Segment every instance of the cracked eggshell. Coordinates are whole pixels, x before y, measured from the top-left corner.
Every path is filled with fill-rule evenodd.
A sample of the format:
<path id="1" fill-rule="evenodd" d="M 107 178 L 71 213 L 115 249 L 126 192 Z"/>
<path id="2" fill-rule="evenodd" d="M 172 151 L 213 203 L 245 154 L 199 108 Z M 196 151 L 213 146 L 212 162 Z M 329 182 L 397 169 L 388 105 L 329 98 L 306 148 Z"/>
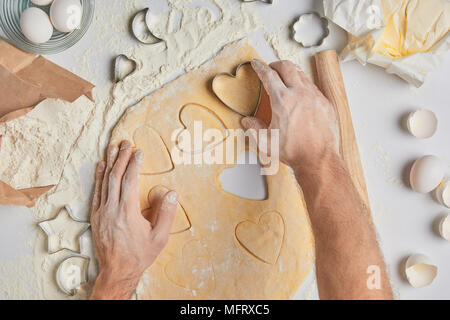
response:
<path id="1" fill-rule="evenodd" d="M 440 184 L 436 190 L 436 196 L 439 202 L 443 205 L 449 208 L 450 208 L 450 180 Z"/>
<path id="2" fill-rule="evenodd" d="M 411 113 L 408 117 L 407 122 L 407 127 L 409 132 L 414 136 L 421 139 L 425 139 L 430 138 L 436 133 L 438 126 L 438 120 L 435 114 L 429 110 L 421 109 Z"/>
<path id="3" fill-rule="evenodd" d="M 442 219 L 439 225 L 439 232 L 443 239 L 450 241 L 450 215 L 445 216 L 447 217 L 442 218 Z"/>
<path id="4" fill-rule="evenodd" d="M 417 192 L 422 193 L 426 193 L 430 192 L 438 186 L 442 181 L 444 177 L 444 163 L 440 159 L 432 155 L 428 155 L 423 157 L 416 160 L 411 169 L 410 176 L 410 181 L 412 189 Z"/>
<path id="5" fill-rule="evenodd" d="M 436 265 L 434 265 L 428 257 L 422 254 L 413 254 L 407 259 L 405 267 L 405 272 L 408 282 L 415 288 L 419 288 L 427 286 L 431 284 L 434 280 L 436 278 L 438 269 Z"/>

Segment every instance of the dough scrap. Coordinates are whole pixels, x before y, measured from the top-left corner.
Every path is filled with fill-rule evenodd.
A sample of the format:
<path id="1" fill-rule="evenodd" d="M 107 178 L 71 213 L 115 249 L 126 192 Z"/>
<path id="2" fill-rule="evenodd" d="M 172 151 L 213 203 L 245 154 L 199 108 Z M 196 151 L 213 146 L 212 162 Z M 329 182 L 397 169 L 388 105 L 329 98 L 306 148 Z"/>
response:
<path id="1" fill-rule="evenodd" d="M 137 299 L 288 299 L 293 297 L 312 270 L 314 261 L 314 241 L 305 203 L 298 185 L 287 166 L 280 164 L 279 173 L 266 177 L 269 198 L 263 201 L 255 201 L 234 196 L 221 188 L 218 178 L 221 172 L 233 165 L 221 164 L 178 164 L 174 160 L 175 168 L 168 173 L 150 176 L 140 175 L 140 196 L 141 208 L 148 208 L 148 193 L 156 186 L 164 186 L 179 193 L 179 200 L 189 217 L 191 228 L 187 231 L 171 235 L 168 244 L 142 278 L 137 291 Z M 178 151 L 176 142 L 171 139 L 173 133 L 184 128 L 180 120 L 180 113 L 185 105 L 206 106 L 229 129 L 241 128 L 240 121 L 242 117 L 225 106 L 211 90 L 211 80 L 220 72 L 233 72 L 240 63 L 260 57 L 245 41 L 239 41 L 226 47 L 214 58 L 201 67 L 182 76 L 146 97 L 137 104 L 127 110 L 112 133 L 110 143 L 116 145 L 125 139 L 129 139 L 137 128 L 147 125 L 159 133 L 174 158 L 174 150 Z M 284 236 L 277 260 L 268 254 L 257 253 L 274 264 L 266 263 L 247 252 L 236 238 L 235 231 L 237 226 L 244 221 L 258 222 L 261 216 L 268 212 L 278 212 L 284 222 Z M 192 119 L 200 119 L 204 109 L 192 108 Z M 206 270 L 205 277 L 198 277 L 195 271 L 199 269 Z M 235 154 L 235 159 L 246 150 L 243 145 Z M 208 258 L 212 266 L 212 272 L 208 268 Z M 202 118 L 206 128 L 209 120 Z M 273 243 L 278 244 L 280 239 L 275 238 Z"/>
<path id="2" fill-rule="evenodd" d="M 251 221 L 244 221 L 238 224 L 236 228 L 236 237 L 238 241 L 243 247 L 247 251 L 252 255 L 266 263 L 274 265 L 278 258 L 282 246 L 284 235 L 284 223 L 281 215 L 277 212 L 269 212 L 262 215 L 259 220 L 258 224 Z"/>
<path id="3" fill-rule="evenodd" d="M 261 82 L 258 76 L 252 68 L 251 64 L 247 63 L 237 68 L 235 76 L 228 74 L 217 75 L 213 82 L 213 90 L 221 101 L 232 109 L 236 111 L 240 114 L 250 116 L 254 114 L 259 102 L 261 93 Z"/>
<path id="4" fill-rule="evenodd" d="M 151 222 L 152 226 L 156 224 L 157 216 L 153 214 L 154 212 L 155 206 L 159 205 L 159 204 L 163 197 L 169 190 L 167 187 L 159 185 L 150 190 L 148 194 L 148 202 L 151 206 L 143 211 L 143 215 Z M 188 216 L 181 204 L 178 201 L 176 215 L 171 229 L 170 234 L 175 234 L 189 230 L 191 226 Z"/>
<path id="5" fill-rule="evenodd" d="M 136 149 L 141 149 L 144 153 L 144 161 L 142 165 L 141 174 L 146 175 L 159 174 L 171 171 L 174 167 L 171 157 L 167 148 L 159 134 L 152 128 L 148 126 L 143 126 L 136 130 L 133 137 Z"/>

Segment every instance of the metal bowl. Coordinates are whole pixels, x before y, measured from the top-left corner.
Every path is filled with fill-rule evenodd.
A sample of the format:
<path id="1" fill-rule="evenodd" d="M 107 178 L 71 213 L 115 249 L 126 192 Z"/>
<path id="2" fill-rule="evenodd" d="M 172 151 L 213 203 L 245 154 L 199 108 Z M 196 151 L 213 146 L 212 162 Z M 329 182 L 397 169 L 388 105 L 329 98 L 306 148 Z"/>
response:
<path id="1" fill-rule="evenodd" d="M 0 26 L 6 36 L 13 45 L 28 52 L 39 54 L 53 54 L 61 52 L 71 47 L 81 39 L 87 31 L 93 19 L 95 7 L 95 0 L 80 0 L 82 7 L 82 18 L 80 28 L 68 33 L 64 33 L 60 32 L 55 29 L 51 38 L 48 42 L 41 44 L 35 44 L 31 42 L 22 34 L 19 21 L 23 11 L 29 7 L 38 7 L 49 13 L 50 6 L 40 7 L 35 5 L 29 0 L 2 0 L 0 6 Z"/>

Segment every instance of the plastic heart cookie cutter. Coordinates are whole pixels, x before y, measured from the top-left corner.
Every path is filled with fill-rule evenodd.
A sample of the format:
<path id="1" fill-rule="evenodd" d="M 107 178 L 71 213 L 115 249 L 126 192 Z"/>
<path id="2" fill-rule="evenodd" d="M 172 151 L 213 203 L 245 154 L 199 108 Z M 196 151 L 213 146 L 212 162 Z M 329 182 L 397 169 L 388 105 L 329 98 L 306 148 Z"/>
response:
<path id="1" fill-rule="evenodd" d="M 329 23 L 327 18 L 323 17 L 317 12 L 310 12 L 308 13 L 302 14 L 294 24 L 292 28 L 293 28 L 293 39 L 305 48 L 309 48 L 321 46 L 330 33 L 329 27 Z M 319 25 L 320 29 L 315 28 L 317 23 Z M 312 24 L 314 25 L 311 29 L 308 24 Z M 313 39 L 309 39 L 311 36 Z"/>
<path id="2" fill-rule="evenodd" d="M 237 79 L 239 74 L 240 69 L 245 66 L 251 66 L 251 62 L 249 60 L 238 65 L 236 69 L 234 74 L 229 73 L 227 72 L 223 72 L 218 74 L 213 78 L 212 85 L 212 89 L 217 98 L 228 108 L 234 112 L 244 117 L 254 116 L 257 114 L 261 101 L 263 90 L 263 86 L 262 82 L 258 77 L 259 85 L 259 91 L 256 104 L 251 112 L 247 113 L 241 112 L 243 111 L 236 110 L 236 106 L 233 106 L 223 98 L 220 92 L 218 92 L 216 85 L 220 78 L 227 77 L 234 79 Z"/>

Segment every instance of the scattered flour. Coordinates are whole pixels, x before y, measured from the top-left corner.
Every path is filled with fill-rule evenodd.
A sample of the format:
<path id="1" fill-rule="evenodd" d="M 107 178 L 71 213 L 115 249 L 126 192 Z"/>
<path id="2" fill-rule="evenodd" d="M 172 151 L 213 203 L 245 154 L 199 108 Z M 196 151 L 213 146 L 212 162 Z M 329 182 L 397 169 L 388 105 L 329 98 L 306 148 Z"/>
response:
<path id="1" fill-rule="evenodd" d="M 238 1 L 222 0 L 197 1 L 191 0 L 131 0 L 96 1 L 96 16 L 84 41 L 89 41 L 90 47 L 75 58 L 76 64 L 70 70 L 97 85 L 94 91 L 95 107 L 90 107 L 83 98 L 71 105 L 61 102 L 45 102 L 28 115 L 0 128 L 12 135 L 27 139 L 9 141 L 10 150 L 25 148 L 25 142 L 31 145 L 38 141 L 38 150 L 23 151 L 23 155 L 35 154 L 27 159 L 28 163 L 18 163 L 12 160 L 0 165 L 1 178 L 17 187 L 34 186 L 50 184 L 57 186 L 38 200 L 32 211 L 37 222 L 54 218 L 64 205 L 69 204 L 78 220 L 88 221 L 95 164 L 102 158 L 112 129 L 125 110 L 159 87 L 183 73 L 200 66 L 228 43 L 238 40 L 259 29 L 265 29 L 255 9 Z M 47 240 L 44 232 L 38 232 L 34 244 L 34 254 L 33 263 L 37 285 L 32 289 L 16 283 L 3 284 L 15 292 L 16 298 L 68 299 L 57 287 L 54 272 L 63 259 L 74 253 L 65 250 L 49 256 L 47 249 Z M 145 45 L 131 39 L 129 28 L 130 20 L 137 11 L 149 6 L 159 8 L 155 35 L 163 37 L 166 43 L 156 45 Z M 291 59 L 306 70 L 310 70 L 308 64 L 297 44 L 289 39 L 289 29 L 266 32 L 266 39 L 273 47 L 279 59 Z M 118 84 L 105 80 L 104 70 L 111 70 L 111 60 L 119 54 L 125 54 L 137 62 L 137 71 Z M 51 108 L 64 108 L 52 122 L 47 121 Z M 90 283 L 73 299 L 82 299 L 88 296 L 93 276 Z M 10 268 L 3 266 L 0 274 L 8 274 Z M 93 259 L 93 251 L 91 247 L 88 254 Z M 111 56 L 105 59 L 105 51 Z M 2 152 L 8 150 L 2 146 Z"/>

